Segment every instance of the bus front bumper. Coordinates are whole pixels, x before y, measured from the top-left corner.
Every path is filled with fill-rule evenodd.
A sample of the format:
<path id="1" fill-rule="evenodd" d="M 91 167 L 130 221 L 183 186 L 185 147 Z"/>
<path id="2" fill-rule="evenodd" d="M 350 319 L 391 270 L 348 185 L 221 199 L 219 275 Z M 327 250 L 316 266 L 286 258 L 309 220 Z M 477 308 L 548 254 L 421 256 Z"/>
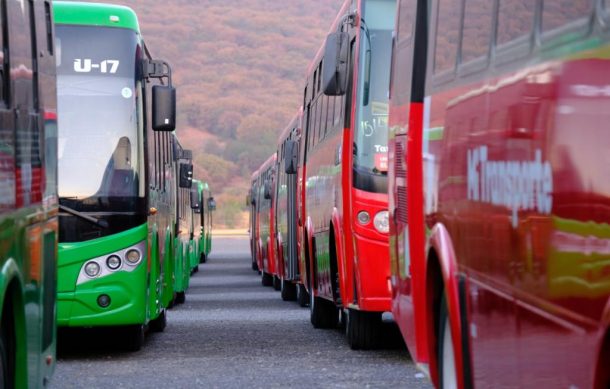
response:
<path id="1" fill-rule="evenodd" d="M 363 311 L 387 312 L 391 311 L 391 294 L 390 273 L 389 246 L 387 241 L 382 241 L 365 237 L 355 232 L 354 237 L 357 256 L 357 262 L 356 269 L 358 273 L 359 282 L 358 295 L 358 308 Z"/>
<path id="2" fill-rule="evenodd" d="M 59 326 L 79 327 L 125 325 L 136 324 L 145 324 L 146 318 L 146 264 L 142 263 L 132 272 L 120 272 L 98 279 L 92 280 L 83 284 L 77 285 L 74 292 L 58 292 L 57 301 L 57 321 Z M 110 299 L 107 306 L 102 306 L 106 297 Z"/>

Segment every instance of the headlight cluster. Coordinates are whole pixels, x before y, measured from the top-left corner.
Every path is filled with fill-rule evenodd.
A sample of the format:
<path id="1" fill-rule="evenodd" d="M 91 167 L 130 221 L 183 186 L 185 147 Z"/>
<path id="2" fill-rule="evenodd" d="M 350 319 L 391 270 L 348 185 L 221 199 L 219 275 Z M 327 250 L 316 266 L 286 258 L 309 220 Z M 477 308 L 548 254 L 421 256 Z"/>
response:
<path id="1" fill-rule="evenodd" d="M 389 231 L 389 215 L 388 211 L 381 211 L 376 214 L 373 221 L 374 225 L 375 228 L 381 233 L 388 233 Z"/>
<path id="2" fill-rule="evenodd" d="M 389 215 L 388 211 L 381 211 L 376 213 L 373 219 L 373 224 L 376 230 L 381 233 L 389 233 Z M 370 214 L 366 211 L 360 211 L 357 215 L 357 219 L 359 223 L 363 226 L 369 224 L 370 220 Z"/>
<path id="3" fill-rule="evenodd" d="M 140 263 L 146 247 L 146 242 L 144 241 L 133 246 L 95 258 L 93 258 L 84 263 L 77 281 L 77 285 L 89 280 L 105 276 L 120 270 L 130 272 L 134 270 Z"/>

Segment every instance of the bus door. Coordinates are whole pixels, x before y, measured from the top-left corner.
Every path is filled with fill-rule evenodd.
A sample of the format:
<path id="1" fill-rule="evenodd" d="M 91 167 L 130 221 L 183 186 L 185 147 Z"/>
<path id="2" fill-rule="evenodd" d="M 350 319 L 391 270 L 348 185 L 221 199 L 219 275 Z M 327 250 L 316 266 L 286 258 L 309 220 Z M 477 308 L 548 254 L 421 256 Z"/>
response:
<path id="1" fill-rule="evenodd" d="M 287 212 L 288 234 L 288 259 L 286 269 L 286 279 L 291 280 L 296 280 L 298 276 L 297 236 L 297 177 L 298 143 L 296 140 L 296 128 L 292 130 L 291 135 L 285 147 L 285 161 L 284 166 L 286 174 L 287 186 Z"/>

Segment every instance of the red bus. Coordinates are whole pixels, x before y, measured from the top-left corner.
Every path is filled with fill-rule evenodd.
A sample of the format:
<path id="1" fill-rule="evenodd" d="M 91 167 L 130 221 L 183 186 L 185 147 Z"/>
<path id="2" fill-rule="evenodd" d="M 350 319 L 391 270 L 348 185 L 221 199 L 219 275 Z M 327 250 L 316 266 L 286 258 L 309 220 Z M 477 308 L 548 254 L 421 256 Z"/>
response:
<path id="1" fill-rule="evenodd" d="M 379 331 L 382 313 L 391 309 L 390 276 L 388 247 L 387 144 L 388 95 L 392 34 L 396 4 L 394 0 L 347 0 L 343 4 L 327 38 L 325 47 L 319 51 L 309 68 L 304 92 L 303 123 L 305 138 L 301 145 L 304 170 L 303 184 L 305 205 L 304 230 L 303 281 L 310 295 L 311 322 L 316 329 L 337 327 L 340 311 L 345 319 L 347 340 L 352 348 L 370 348 L 375 346 Z"/>
<path id="2" fill-rule="evenodd" d="M 256 223 L 256 242 L 255 246 L 256 251 L 257 265 L 261 273 L 263 286 L 273 286 L 278 291 L 280 287 L 279 280 L 276 275 L 275 258 L 274 205 L 274 188 L 275 182 L 274 178 L 276 166 L 276 155 L 274 152 L 261 166 L 258 170 L 255 198 L 255 207 L 258 220 Z"/>
<path id="3" fill-rule="evenodd" d="M 610 142 L 605 126 L 610 111 L 609 4 L 603 1 L 572 1 L 400 0 L 392 80 L 390 202 L 396 224 L 392 228 L 394 312 L 415 361 L 428 365 L 432 380 L 438 387 L 537 387 L 608 388 L 610 379 L 610 188 L 603 162 Z"/>
<path id="4" fill-rule="evenodd" d="M 258 214 L 256 204 L 258 189 L 258 170 L 251 174 L 251 185 L 246 200 L 246 205 L 248 206 L 250 215 L 249 220 L 249 231 L 251 258 L 251 267 L 253 271 L 259 271 L 257 254 L 258 230 Z"/>
<path id="5" fill-rule="evenodd" d="M 275 204 L 275 227 L 276 237 L 275 266 L 281 286 L 281 296 L 284 301 L 297 300 L 297 289 L 301 279 L 299 269 L 298 248 L 298 227 L 297 210 L 300 206 L 300 199 L 297 195 L 298 149 L 301 136 L 301 126 L 302 110 L 300 110 L 281 134 L 278 143 L 277 154 L 276 191 L 274 200 Z"/>

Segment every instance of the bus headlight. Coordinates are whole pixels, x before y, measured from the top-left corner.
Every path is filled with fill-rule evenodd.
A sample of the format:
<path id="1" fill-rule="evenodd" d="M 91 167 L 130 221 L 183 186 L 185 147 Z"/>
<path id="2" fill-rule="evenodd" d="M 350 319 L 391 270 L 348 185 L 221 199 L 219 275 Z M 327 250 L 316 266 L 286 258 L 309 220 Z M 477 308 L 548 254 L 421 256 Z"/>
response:
<path id="1" fill-rule="evenodd" d="M 131 265 L 135 265 L 136 264 L 140 261 L 141 257 L 141 255 L 139 251 L 135 249 L 131 249 L 126 252 L 126 258 L 127 262 Z"/>
<path id="2" fill-rule="evenodd" d="M 110 268 L 112 270 L 117 270 L 121 265 L 121 258 L 116 255 L 111 255 L 106 259 L 106 263 L 109 269 Z"/>
<path id="3" fill-rule="evenodd" d="M 357 215 L 358 222 L 362 225 L 365 225 L 369 223 L 370 221 L 370 216 L 368 212 L 364 211 L 360 211 Z"/>
<path id="4" fill-rule="evenodd" d="M 91 261 L 86 264 L 84 268 L 86 275 L 92 278 L 98 276 L 100 273 L 101 268 L 100 267 L 98 263 L 93 261 Z"/>
<path id="5" fill-rule="evenodd" d="M 378 232 L 383 233 L 388 233 L 389 231 L 389 215 L 388 211 L 379 211 L 375 216 L 373 221 L 375 227 Z"/>

